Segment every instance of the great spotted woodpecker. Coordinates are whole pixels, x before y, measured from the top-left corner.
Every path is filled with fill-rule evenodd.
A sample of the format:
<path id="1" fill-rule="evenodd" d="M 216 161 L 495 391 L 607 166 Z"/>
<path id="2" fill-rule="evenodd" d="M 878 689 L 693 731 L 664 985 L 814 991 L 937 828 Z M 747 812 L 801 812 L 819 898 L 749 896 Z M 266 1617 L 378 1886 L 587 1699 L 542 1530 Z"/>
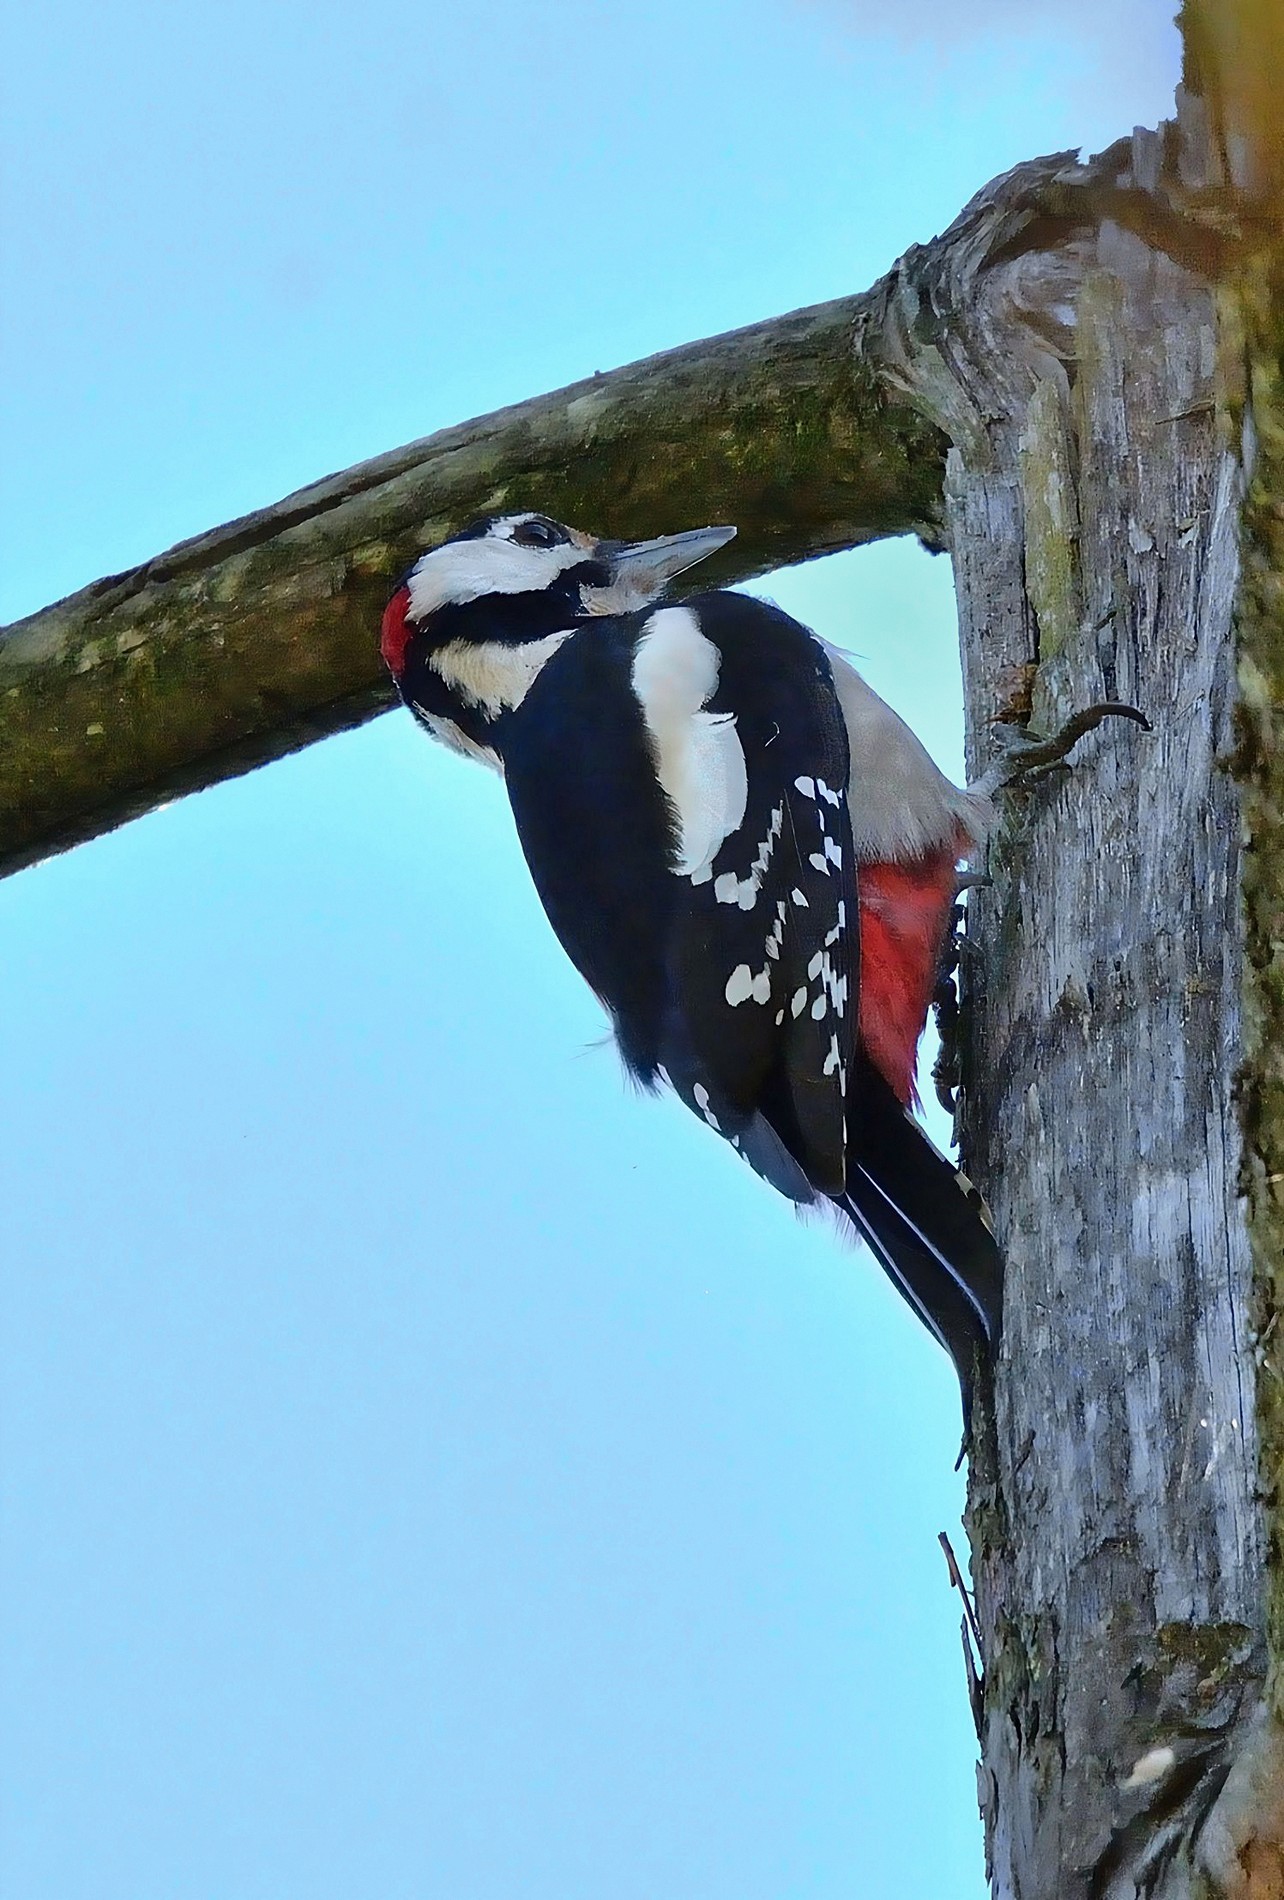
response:
<path id="1" fill-rule="evenodd" d="M 722 590 L 664 605 L 666 584 L 731 539 L 734 528 L 707 528 L 632 545 L 603 541 L 531 512 L 483 518 L 421 558 L 393 595 L 382 621 L 382 653 L 404 702 L 431 735 L 503 772 L 525 857 L 556 936 L 608 1012 L 625 1064 L 644 1086 L 665 1084 L 777 1189 L 797 1203 L 829 1202 L 851 1223 L 953 1360 L 967 1413 L 976 1367 L 993 1351 L 1001 1320 L 1002 1262 L 979 1195 L 928 1139 L 913 1116 L 915 1062 L 958 885 L 958 867 L 984 834 L 989 800 L 955 786 L 843 655 L 771 604 Z"/>

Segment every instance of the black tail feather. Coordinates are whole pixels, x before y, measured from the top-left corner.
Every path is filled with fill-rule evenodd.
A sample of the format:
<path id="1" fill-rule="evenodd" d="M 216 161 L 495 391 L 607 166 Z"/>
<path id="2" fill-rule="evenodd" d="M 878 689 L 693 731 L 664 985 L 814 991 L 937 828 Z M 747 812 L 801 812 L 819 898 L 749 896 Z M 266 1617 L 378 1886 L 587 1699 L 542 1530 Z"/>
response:
<path id="1" fill-rule="evenodd" d="M 855 1097 L 859 1106 L 850 1129 L 847 1190 L 840 1203 L 896 1285 L 950 1355 L 960 1381 L 966 1423 L 977 1362 L 988 1363 L 997 1345 L 1002 1319 L 1002 1260 L 978 1193 L 935 1147 L 876 1070 L 863 1061 Z"/>

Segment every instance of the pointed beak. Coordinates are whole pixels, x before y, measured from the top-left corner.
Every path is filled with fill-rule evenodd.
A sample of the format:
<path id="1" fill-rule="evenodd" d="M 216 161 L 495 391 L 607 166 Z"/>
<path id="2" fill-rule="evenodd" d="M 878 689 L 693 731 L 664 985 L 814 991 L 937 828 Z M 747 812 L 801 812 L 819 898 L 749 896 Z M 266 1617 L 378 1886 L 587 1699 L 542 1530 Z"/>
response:
<path id="1" fill-rule="evenodd" d="M 633 544 L 603 544 L 601 551 L 610 559 L 614 581 L 623 581 L 643 598 L 653 598 L 673 578 L 706 558 L 734 538 L 737 531 L 734 526 L 711 526 Z"/>

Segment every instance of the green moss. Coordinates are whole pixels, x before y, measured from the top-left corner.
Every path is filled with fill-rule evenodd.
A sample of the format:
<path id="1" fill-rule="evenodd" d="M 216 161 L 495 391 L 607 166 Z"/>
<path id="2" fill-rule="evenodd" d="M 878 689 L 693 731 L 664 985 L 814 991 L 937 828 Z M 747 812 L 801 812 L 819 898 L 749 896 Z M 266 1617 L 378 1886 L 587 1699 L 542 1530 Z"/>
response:
<path id="1" fill-rule="evenodd" d="M 1070 642 L 1081 625 L 1082 613 L 1078 555 L 1078 516 L 1068 434 L 1057 384 L 1047 379 L 1038 385 L 1029 405 L 1021 439 L 1021 469 L 1026 541 L 1025 560 L 1027 590 L 1038 621 L 1040 662 L 1048 660 Z"/>
<path id="2" fill-rule="evenodd" d="M 1259 1339 L 1258 1411 L 1263 1485 L 1270 1537 L 1268 1623 L 1271 1664 L 1270 1692 L 1277 1712 L 1284 1708 L 1284 1526 L 1280 1520 L 1284 1467 L 1284 1214 L 1284 866 L 1284 502 L 1284 244 L 1275 244 L 1248 261 L 1225 293 L 1230 427 L 1240 439 L 1250 410 L 1257 451 L 1243 514 L 1243 575 L 1237 615 L 1240 689 L 1235 767 L 1241 786 L 1245 824 L 1244 899 L 1246 929 L 1245 1060 L 1239 1095 L 1245 1142 L 1245 1184 L 1255 1271 L 1255 1324 Z"/>

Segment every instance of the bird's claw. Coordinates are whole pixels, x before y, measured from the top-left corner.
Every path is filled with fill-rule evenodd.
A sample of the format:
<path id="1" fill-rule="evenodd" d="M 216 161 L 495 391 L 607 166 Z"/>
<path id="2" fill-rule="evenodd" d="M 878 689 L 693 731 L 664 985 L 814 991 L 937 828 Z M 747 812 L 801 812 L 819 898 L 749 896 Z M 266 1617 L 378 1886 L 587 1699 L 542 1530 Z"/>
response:
<path id="1" fill-rule="evenodd" d="M 1110 717 L 1122 717 L 1132 721 L 1146 731 L 1152 730 L 1150 722 L 1139 709 L 1122 702 L 1101 702 L 1083 709 L 1071 717 L 1056 733 L 1049 735 L 1011 724 L 999 723 L 993 728 L 1001 747 L 1000 755 L 985 773 L 980 788 L 991 793 L 1010 788 L 1022 782 L 1033 782 L 1062 766 L 1076 743 Z"/>
<path id="2" fill-rule="evenodd" d="M 957 974 L 964 957 L 975 953 L 976 947 L 964 933 L 964 905 L 956 899 L 932 998 L 938 1039 L 938 1046 L 932 1070 L 932 1081 L 937 1100 L 948 1114 L 954 1117 L 957 1107 L 957 1092 L 962 1082 L 961 1005 Z M 959 890 L 989 886 L 993 880 L 985 873 L 965 873 L 959 879 Z"/>

